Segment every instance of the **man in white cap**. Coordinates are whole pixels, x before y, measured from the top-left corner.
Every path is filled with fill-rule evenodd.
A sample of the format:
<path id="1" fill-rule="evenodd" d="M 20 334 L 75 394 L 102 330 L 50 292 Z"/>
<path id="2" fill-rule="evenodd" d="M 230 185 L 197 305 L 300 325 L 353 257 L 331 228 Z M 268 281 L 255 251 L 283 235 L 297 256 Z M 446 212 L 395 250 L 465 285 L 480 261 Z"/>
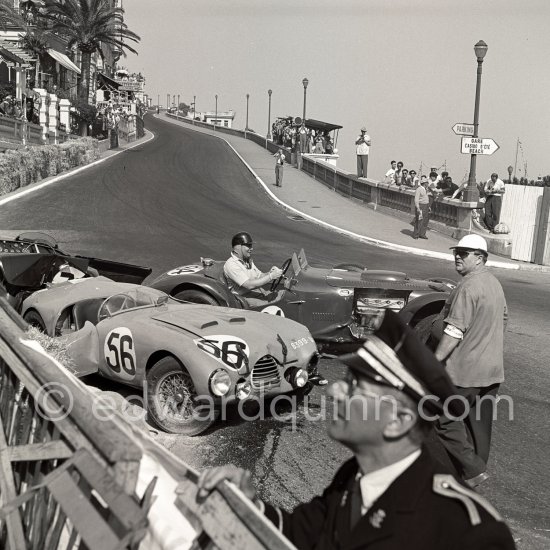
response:
<path id="1" fill-rule="evenodd" d="M 440 316 L 444 324 L 444 332 L 435 353 L 436 357 L 445 364 L 448 374 L 460 393 L 469 403 L 469 415 L 462 421 L 454 420 L 441 416 L 437 424 L 437 431 L 448 454 L 464 479 L 473 487 L 488 478 L 486 471 L 490 447 L 493 414 L 499 387 L 504 380 L 503 355 L 504 328 L 507 318 L 507 306 L 502 287 L 496 277 L 488 271 L 486 264 L 488 253 L 486 239 L 474 233 L 463 237 L 453 249 L 456 270 L 463 278 L 450 295 Z"/>
<path id="2" fill-rule="evenodd" d="M 355 143 L 356 144 L 357 164 L 357 176 L 365 178 L 367 177 L 368 162 L 369 148 L 370 150 L 371 140 L 370 136 L 366 134 L 367 128 L 362 126 L 361 131 L 361 135 L 357 139 Z"/>

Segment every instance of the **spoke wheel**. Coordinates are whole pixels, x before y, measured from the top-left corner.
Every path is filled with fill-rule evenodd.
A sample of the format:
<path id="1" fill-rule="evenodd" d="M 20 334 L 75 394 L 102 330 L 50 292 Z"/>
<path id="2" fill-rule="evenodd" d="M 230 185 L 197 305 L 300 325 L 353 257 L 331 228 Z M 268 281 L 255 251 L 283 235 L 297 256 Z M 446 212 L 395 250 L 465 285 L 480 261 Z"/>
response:
<path id="1" fill-rule="evenodd" d="M 207 402 L 202 403 L 198 400 L 195 388 L 191 377 L 185 368 L 172 357 L 166 357 L 157 362 L 147 373 L 148 390 L 147 395 L 149 415 L 157 426 L 168 433 L 177 433 L 191 436 L 196 435 L 204 431 L 215 422 L 217 414 L 211 407 L 206 407 Z"/>

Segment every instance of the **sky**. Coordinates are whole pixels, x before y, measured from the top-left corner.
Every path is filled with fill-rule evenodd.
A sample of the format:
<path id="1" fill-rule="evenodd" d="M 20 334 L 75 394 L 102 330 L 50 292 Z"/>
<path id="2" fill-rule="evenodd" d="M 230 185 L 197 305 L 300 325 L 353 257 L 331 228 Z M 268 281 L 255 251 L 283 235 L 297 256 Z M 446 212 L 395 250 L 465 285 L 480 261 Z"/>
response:
<path id="1" fill-rule="evenodd" d="M 507 179 L 507 167 L 517 165 L 516 175 L 533 179 L 550 173 L 550 31 L 550 0 L 276 0 L 124 0 L 125 23 L 140 36 L 139 55 L 120 59 L 119 64 L 146 77 L 146 91 L 157 104 L 157 95 L 165 106 L 168 92 L 189 105 L 196 95 L 197 111 L 214 110 L 218 93 L 218 111 L 236 110 L 234 128 L 245 128 L 247 92 L 249 96 L 249 127 L 262 135 L 268 133 L 268 89 L 272 89 L 271 121 L 278 116 L 302 116 L 304 90 L 301 80 L 308 78 L 306 117 L 342 125 L 338 138 L 339 168 L 355 172 L 355 140 L 362 125 L 367 127 L 372 143 L 369 159 L 369 177 L 382 180 L 391 160 L 402 160 L 407 168 L 446 167 L 456 183 L 462 181 L 468 172 L 470 157 L 460 152 L 460 138 L 451 129 L 455 123 L 473 123 L 477 63 L 473 47 L 481 39 L 489 45 L 483 66 L 479 123 L 479 137 L 492 138 L 501 148 L 492 155 L 477 156 L 477 180 L 487 179 L 494 170 Z"/>

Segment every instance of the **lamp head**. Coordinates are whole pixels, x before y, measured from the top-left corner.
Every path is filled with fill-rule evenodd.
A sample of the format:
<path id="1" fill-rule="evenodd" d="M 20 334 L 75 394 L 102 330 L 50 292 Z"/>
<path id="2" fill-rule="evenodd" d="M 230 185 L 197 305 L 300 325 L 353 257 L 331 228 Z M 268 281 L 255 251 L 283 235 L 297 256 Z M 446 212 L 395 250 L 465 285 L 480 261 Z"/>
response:
<path id="1" fill-rule="evenodd" d="M 268 91 L 268 95 L 271 96 L 272 95 L 272 91 L 270 88 Z"/>
<path id="2" fill-rule="evenodd" d="M 249 95 L 247 92 L 246 96 L 247 100 L 249 99 Z"/>
<path id="3" fill-rule="evenodd" d="M 478 61 L 482 61 L 486 54 L 488 49 L 488 45 L 482 40 L 479 41 L 479 42 L 475 44 L 474 49 Z"/>
<path id="4" fill-rule="evenodd" d="M 302 81 L 304 88 L 305 90 L 307 87 L 309 82 L 307 78 L 304 78 Z"/>

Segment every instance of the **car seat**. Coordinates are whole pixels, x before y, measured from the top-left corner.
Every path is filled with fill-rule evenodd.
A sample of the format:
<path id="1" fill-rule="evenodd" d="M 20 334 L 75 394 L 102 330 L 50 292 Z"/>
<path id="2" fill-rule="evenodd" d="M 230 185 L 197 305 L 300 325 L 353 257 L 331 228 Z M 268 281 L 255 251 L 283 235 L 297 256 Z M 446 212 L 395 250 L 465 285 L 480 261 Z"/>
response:
<path id="1" fill-rule="evenodd" d="M 86 321 L 90 321 L 93 325 L 97 325 L 98 321 L 98 315 L 100 307 L 105 299 L 103 298 L 93 298 L 81 301 L 74 305 L 73 312 L 76 330 L 80 330 L 84 325 Z"/>

